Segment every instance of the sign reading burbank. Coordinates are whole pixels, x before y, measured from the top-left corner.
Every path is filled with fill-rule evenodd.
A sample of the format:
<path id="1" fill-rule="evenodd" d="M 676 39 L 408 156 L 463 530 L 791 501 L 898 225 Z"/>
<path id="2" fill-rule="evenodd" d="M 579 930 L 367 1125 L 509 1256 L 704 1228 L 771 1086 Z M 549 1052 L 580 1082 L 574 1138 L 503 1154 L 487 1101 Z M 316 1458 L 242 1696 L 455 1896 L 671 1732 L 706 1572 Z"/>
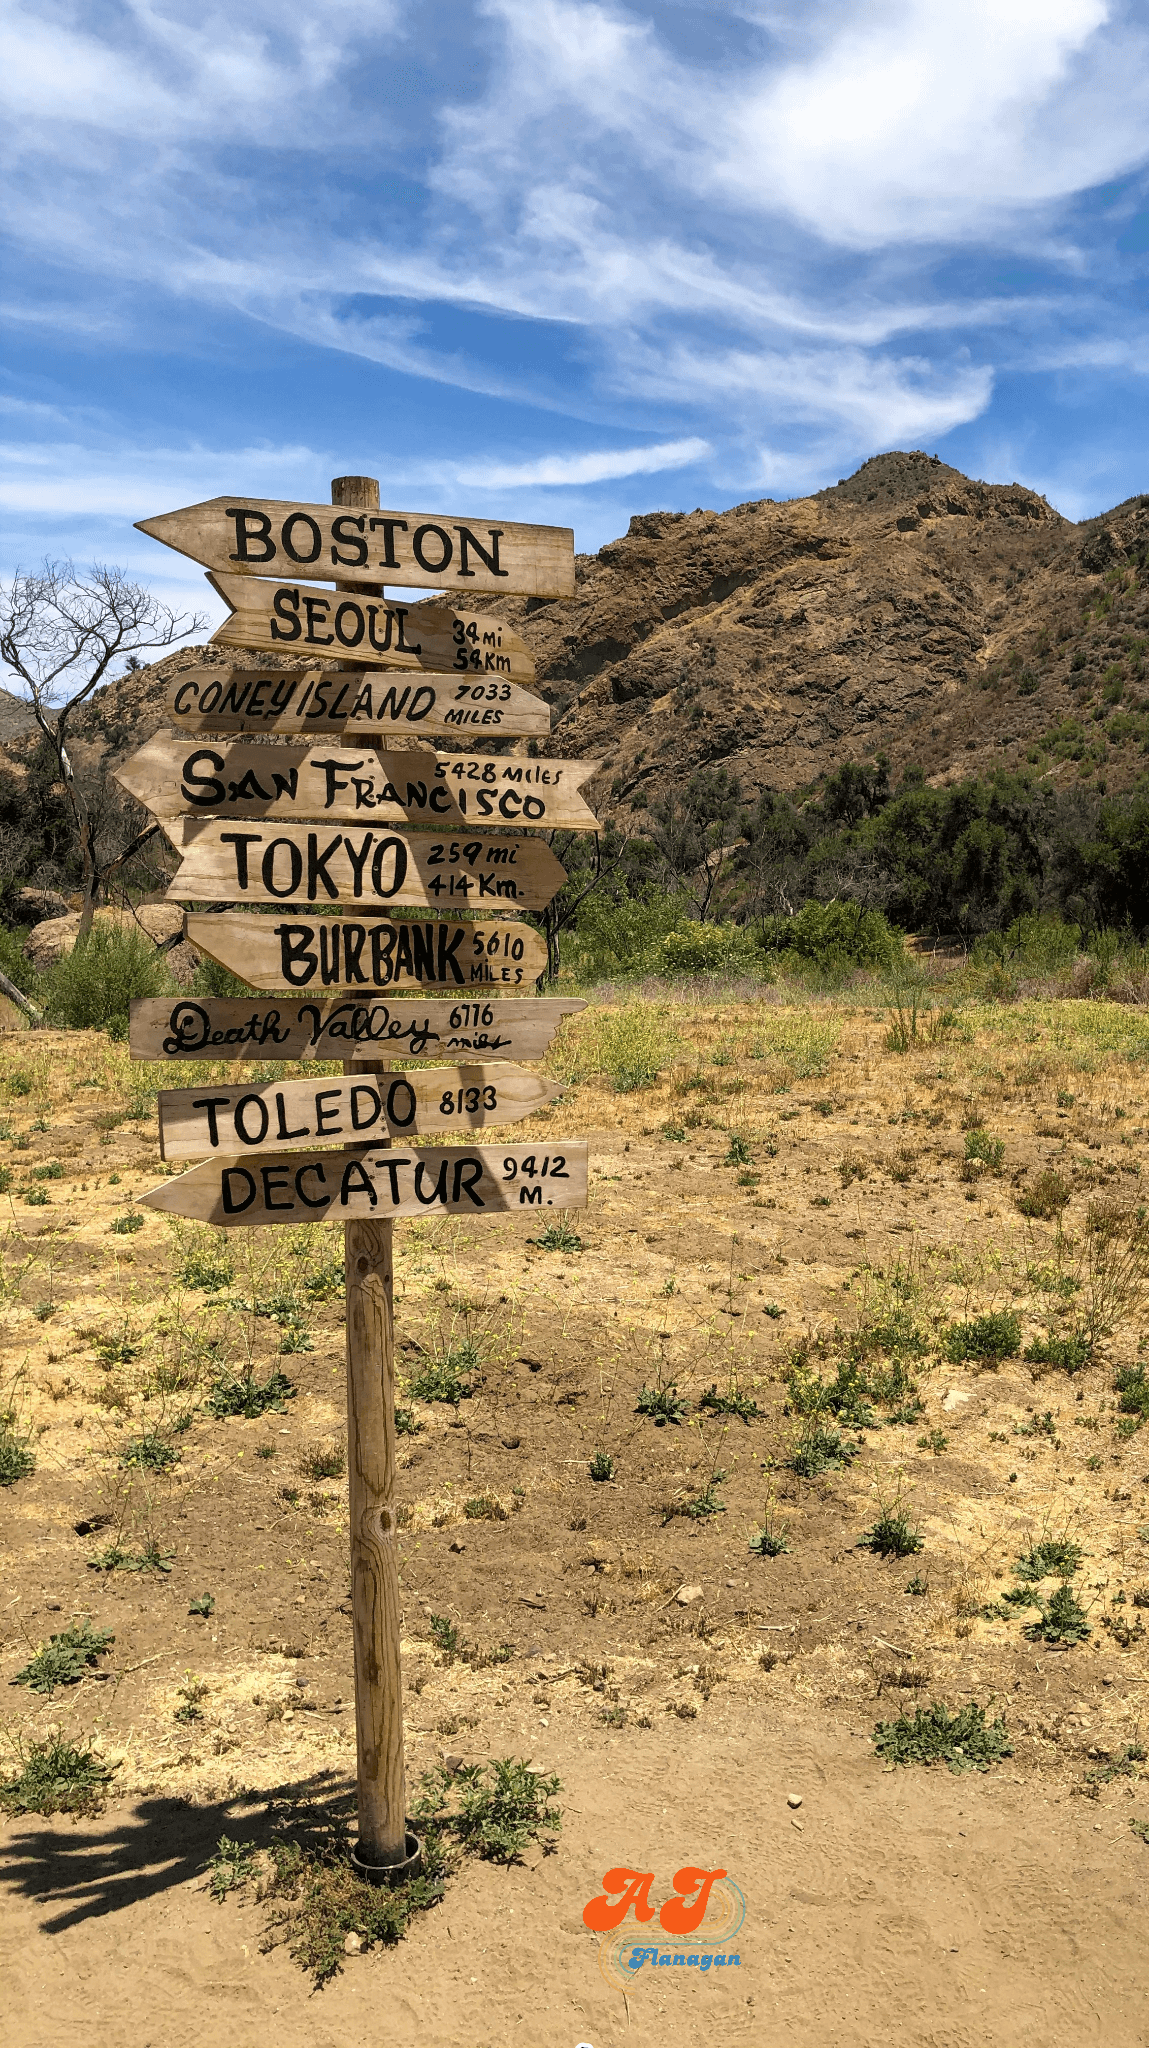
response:
<path id="1" fill-rule="evenodd" d="M 237 817 L 361 819 L 365 816 L 414 823 L 531 825 L 539 828 L 600 829 L 577 786 L 595 773 L 600 763 L 411 752 L 385 752 L 368 743 L 354 749 L 226 743 L 210 746 L 157 734 L 114 773 L 116 781 L 155 815 L 169 819 L 183 811 Z"/>
<path id="2" fill-rule="evenodd" d="M 288 1080 L 256 1088 L 203 1086 L 159 1093 L 160 1149 L 164 1159 L 190 1158 L 218 1152 L 234 1156 L 261 1146 L 275 1150 L 391 1132 L 409 1136 L 435 1130 L 471 1130 L 519 1121 L 554 1100 L 561 1090 L 518 1067 L 477 1065 L 432 1068 L 398 1074 Z"/>
<path id="3" fill-rule="evenodd" d="M 190 914 L 185 921 L 189 942 L 255 988 L 273 991 L 301 988 L 391 989 L 405 986 L 453 988 L 465 986 L 527 987 L 546 967 L 546 941 L 531 927 L 510 921 L 493 924 L 320 918 L 285 921 L 239 913 Z"/>
<path id="4" fill-rule="evenodd" d="M 183 817 L 163 821 L 168 838 L 183 849 L 183 862 L 166 893 L 170 900 L 200 901 L 375 902 L 406 906 L 508 903 L 538 910 L 547 904 L 566 880 L 566 872 L 543 840 L 492 834 L 468 839 L 422 834 L 333 832 L 290 822 L 261 833 L 235 829 L 226 821 Z"/>
<path id="5" fill-rule="evenodd" d="M 491 615 L 472 614 L 430 601 L 413 608 L 343 593 L 214 575 L 208 579 L 230 607 L 231 615 L 211 636 L 214 644 L 334 660 L 349 652 L 360 660 L 394 670 L 501 679 L 508 683 L 526 684 L 534 680 L 534 662 L 521 638 Z"/>
<path id="6" fill-rule="evenodd" d="M 333 1000 L 299 1002 L 244 999 L 137 998 L 130 1003 L 130 1052 L 133 1059 L 201 1060 L 224 1048 L 228 1060 L 317 1060 L 382 1054 L 427 1059 L 449 1053 L 481 1054 L 484 1060 L 539 1059 L 564 1019 L 586 1008 L 583 999 L 480 999 L 457 1002 Z"/>
<path id="7" fill-rule="evenodd" d="M 230 497 L 220 497 L 138 522 L 137 528 L 212 570 L 248 575 L 283 574 L 312 581 L 491 591 L 546 597 L 570 597 L 575 592 L 574 541 L 572 529 L 407 512 L 346 510 L 336 506 Z"/>
<path id="8" fill-rule="evenodd" d="M 314 667 L 301 670 L 259 670 L 225 667 L 215 674 L 185 678 L 169 686 L 166 710 L 187 731 L 340 734 L 354 742 L 355 732 L 405 732 L 417 727 L 416 737 L 475 729 L 506 736 L 546 735 L 550 730 L 550 711 L 546 702 L 514 684 L 492 676 L 483 679 L 436 676 L 400 681 L 386 672 Z"/>
<path id="9" fill-rule="evenodd" d="M 532 1208 L 584 1206 L 587 1198 L 587 1142 L 573 1139 L 546 1151 L 540 1146 L 404 1149 L 360 1147 L 324 1152 L 254 1154 L 243 1161 L 209 1160 L 139 1196 L 143 1205 L 221 1226 L 256 1225 L 403 1216 L 453 1211 L 469 1215 Z"/>

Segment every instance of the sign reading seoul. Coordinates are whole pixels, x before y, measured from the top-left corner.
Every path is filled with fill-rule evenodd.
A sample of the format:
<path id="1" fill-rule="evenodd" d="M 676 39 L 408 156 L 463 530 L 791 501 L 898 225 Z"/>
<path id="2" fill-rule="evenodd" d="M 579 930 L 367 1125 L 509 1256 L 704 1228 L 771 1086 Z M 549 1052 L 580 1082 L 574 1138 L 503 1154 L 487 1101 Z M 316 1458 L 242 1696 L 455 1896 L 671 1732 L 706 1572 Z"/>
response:
<path id="1" fill-rule="evenodd" d="M 421 1850 L 406 1818 L 400 1646 L 392 1253 L 396 1217 L 502 1218 L 586 1204 L 589 1148 L 548 1128 L 546 1143 L 480 1144 L 474 1138 L 551 1108 L 556 1089 L 511 1061 L 540 1057 L 563 1018 L 583 1006 L 528 995 L 548 956 L 539 931 L 505 912 L 544 910 L 567 878 L 548 845 L 530 830 L 599 830 L 580 789 L 599 764 L 508 755 L 506 740 L 549 733 L 549 706 L 527 690 L 535 668 L 524 640 L 493 614 L 454 608 L 479 591 L 553 598 L 574 594 L 573 535 L 566 529 L 382 510 L 373 478 L 335 479 L 330 507 L 228 495 L 139 523 L 147 533 L 203 563 L 230 612 L 215 642 L 306 666 L 229 665 L 175 681 L 166 706 L 174 730 L 157 734 L 119 771 L 124 788 L 151 811 L 182 860 L 168 896 L 200 908 L 184 922 L 189 941 L 263 996 L 133 1002 L 130 1047 L 134 1059 L 220 1062 L 195 1087 L 163 1090 L 158 1107 L 163 1158 L 196 1162 L 140 1198 L 147 1206 L 225 1228 L 344 1222 L 350 1547 L 356 1702 L 359 1871 L 381 1882 L 417 1875 Z M 244 1086 L 224 1062 L 267 1059 L 344 1061 L 342 1078 L 294 1073 Z M 426 745 L 430 734 L 500 742 L 500 755 L 436 753 Z M 385 579 L 446 593 L 419 605 L 387 601 Z M 447 1055 L 461 1064 L 413 1067 Z"/>

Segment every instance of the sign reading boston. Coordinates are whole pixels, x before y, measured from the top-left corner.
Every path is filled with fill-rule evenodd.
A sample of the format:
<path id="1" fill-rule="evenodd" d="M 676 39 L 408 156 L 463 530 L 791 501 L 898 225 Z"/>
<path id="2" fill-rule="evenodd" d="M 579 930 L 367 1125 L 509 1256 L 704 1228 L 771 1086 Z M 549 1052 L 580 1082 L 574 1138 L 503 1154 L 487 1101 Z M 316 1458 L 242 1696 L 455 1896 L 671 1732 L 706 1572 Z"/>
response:
<path id="1" fill-rule="evenodd" d="M 212 570 L 251 575 L 286 575 L 312 581 L 493 591 L 544 597 L 570 597 L 575 591 L 573 533 L 572 529 L 407 512 L 346 510 L 335 506 L 229 497 L 221 497 L 135 523 L 137 528 Z"/>

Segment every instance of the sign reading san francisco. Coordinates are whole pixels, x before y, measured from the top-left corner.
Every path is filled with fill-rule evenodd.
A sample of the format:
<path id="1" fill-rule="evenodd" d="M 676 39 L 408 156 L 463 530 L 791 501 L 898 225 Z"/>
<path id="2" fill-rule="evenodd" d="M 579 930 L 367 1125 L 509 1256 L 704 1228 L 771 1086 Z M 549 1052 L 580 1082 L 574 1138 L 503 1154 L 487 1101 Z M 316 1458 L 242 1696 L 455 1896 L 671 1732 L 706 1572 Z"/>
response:
<path id="1" fill-rule="evenodd" d="M 598 770 L 598 762 L 384 751 L 368 743 L 353 750 L 324 746 L 269 747 L 253 744 L 189 745 L 188 741 L 157 734 L 114 773 L 117 781 L 158 818 L 172 818 L 185 811 L 233 817 L 359 820 L 369 816 L 401 822 L 461 826 L 467 823 L 598 830 L 598 822 L 577 790 Z"/>
<path id="2" fill-rule="evenodd" d="M 335 506 L 223 496 L 135 523 L 137 528 L 212 570 L 251 576 L 269 573 L 314 581 L 511 593 L 555 598 L 575 595 L 574 540 L 572 529 L 411 512 L 350 510 Z"/>

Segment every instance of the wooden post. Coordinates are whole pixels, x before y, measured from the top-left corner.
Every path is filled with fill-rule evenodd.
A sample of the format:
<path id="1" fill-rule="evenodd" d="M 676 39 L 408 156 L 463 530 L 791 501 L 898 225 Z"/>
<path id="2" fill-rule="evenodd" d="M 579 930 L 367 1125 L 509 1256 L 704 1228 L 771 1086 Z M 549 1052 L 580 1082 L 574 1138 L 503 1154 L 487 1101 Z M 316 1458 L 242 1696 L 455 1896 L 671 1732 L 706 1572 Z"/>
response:
<path id="1" fill-rule="evenodd" d="M 403 1733 L 397 1516 L 394 1502 L 396 1463 L 394 1400 L 393 1223 L 389 1220 L 348 1222 L 345 1227 L 347 1406 L 351 1589 L 357 1737 L 358 1864 L 365 1875 L 409 1875 Z M 357 510 L 379 509 L 379 482 L 367 477 L 343 477 L 331 482 L 331 503 Z M 386 1071 L 387 1062 L 346 1061 L 345 1072 Z"/>

